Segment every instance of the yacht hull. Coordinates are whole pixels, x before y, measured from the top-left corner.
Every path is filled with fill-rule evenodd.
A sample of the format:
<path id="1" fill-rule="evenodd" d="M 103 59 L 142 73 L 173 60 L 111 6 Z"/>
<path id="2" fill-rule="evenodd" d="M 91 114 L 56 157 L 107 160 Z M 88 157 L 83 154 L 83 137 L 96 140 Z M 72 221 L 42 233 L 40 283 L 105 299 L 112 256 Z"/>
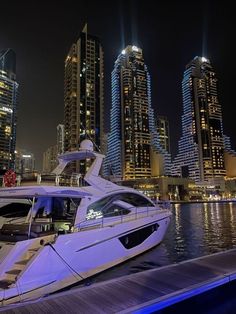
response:
<path id="1" fill-rule="evenodd" d="M 68 234 L 59 235 L 53 244 L 49 242 L 41 248 L 17 279 L 15 284 L 5 289 L 0 290 L 0 301 L 4 305 L 41 297 L 59 290 L 103 271 L 128 260 L 152 248 L 160 243 L 164 236 L 170 220 L 170 211 L 161 211 L 163 212 L 138 219 L 106 227 L 80 231 Z M 11 249 L 11 254 L 16 260 L 25 248 L 27 242 L 32 240 L 26 240 Z"/>

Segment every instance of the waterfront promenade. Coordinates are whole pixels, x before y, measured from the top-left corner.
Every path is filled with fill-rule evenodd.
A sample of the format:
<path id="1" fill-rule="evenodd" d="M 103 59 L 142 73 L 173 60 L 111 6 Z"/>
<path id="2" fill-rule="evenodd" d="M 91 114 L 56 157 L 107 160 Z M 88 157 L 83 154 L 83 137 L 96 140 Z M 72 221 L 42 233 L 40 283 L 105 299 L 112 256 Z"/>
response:
<path id="1" fill-rule="evenodd" d="M 230 199 L 214 200 L 202 200 L 198 199 L 200 200 L 190 200 L 186 201 L 182 200 L 172 200 L 171 199 L 170 204 L 193 204 L 197 203 L 195 204 L 202 203 L 214 203 L 212 204 L 217 203 L 236 203 L 236 199 Z"/>
<path id="2" fill-rule="evenodd" d="M 87 313 L 118 313 L 122 314 L 129 313 L 152 313 L 197 295 L 199 295 L 216 287 L 225 285 L 236 279 L 236 249 L 226 251 L 178 263 L 129 275 L 84 287 L 80 287 L 46 297 L 36 301 L 23 304 L 13 305 L 1 307 L 0 310 L 6 314 L 19 313 Z"/>

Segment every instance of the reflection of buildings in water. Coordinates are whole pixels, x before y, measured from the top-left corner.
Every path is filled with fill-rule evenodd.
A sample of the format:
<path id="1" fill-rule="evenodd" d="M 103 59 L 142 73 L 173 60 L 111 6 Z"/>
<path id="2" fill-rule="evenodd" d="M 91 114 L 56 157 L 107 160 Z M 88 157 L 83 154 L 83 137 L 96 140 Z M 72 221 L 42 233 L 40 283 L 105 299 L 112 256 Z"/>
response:
<path id="1" fill-rule="evenodd" d="M 223 206 L 222 210 L 221 225 L 221 234 L 225 237 L 225 241 L 232 246 L 236 244 L 236 227 L 235 229 L 236 221 L 235 213 L 236 209 L 236 203 L 234 206 L 231 204 L 227 203 Z"/>
<path id="2" fill-rule="evenodd" d="M 199 203 L 173 204 L 172 211 L 173 213 L 170 226 L 164 241 L 170 255 L 172 262 L 177 262 L 192 258 L 198 257 L 204 255 L 209 254 L 231 248 L 236 244 L 236 203 Z"/>
<path id="3" fill-rule="evenodd" d="M 188 208 L 189 216 L 189 220 L 191 224 L 187 233 L 186 236 L 190 238 L 189 241 L 189 245 L 190 247 L 194 247 L 193 252 L 193 257 L 196 257 L 196 251 L 198 250 L 201 256 L 202 252 L 201 252 L 203 245 L 203 241 L 204 229 L 203 231 L 204 222 L 203 224 L 204 218 L 202 212 L 202 203 L 195 203 L 190 205 Z"/>
<path id="4" fill-rule="evenodd" d="M 236 223 L 236 219 L 235 215 L 236 205 L 234 207 L 232 203 L 208 203 L 206 207 L 204 205 L 204 242 L 207 246 L 216 248 L 214 244 L 217 243 L 220 251 L 220 249 L 228 248 L 234 244 L 236 244 L 236 229 L 235 227 Z"/>
<path id="5" fill-rule="evenodd" d="M 186 248 L 185 239 L 183 232 L 183 221 L 181 217 L 181 209 L 182 205 L 178 204 L 172 204 L 172 215 L 170 225 L 169 225 L 167 233 L 164 239 L 163 243 L 166 247 L 169 253 L 170 259 L 174 262 L 182 260 L 184 260 L 184 253 L 186 252 Z"/>
<path id="6" fill-rule="evenodd" d="M 192 252 L 193 256 L 198 250 L 198 256 L 202 254 L 206 254 L 224 249 L 228 246 L 232 246 L 234 242 L 236 243 L 236 224 L 236 217 L 235 213 L 236 207 L 228 203 L 197 203 L 193 204 L 185 204 L 174 206 L 173 211 L 173 217 L 175 225 L 175 231 L 174 229 L 175 236 L 174 240 L 176 253 L 184 256 L 186 250 L 187 251 Z"/>
<path id="7" fill-rule="evenodd" d="M 175 219 L 174 224 L 175 222 L 175 236 L 174 240 L 175 246 L 174 248 L 176 252 L 180 257 L 182 261 L 181 254 L 184 258 L 187 251 L 191 255 L 190 258 L 195 256 L 196 250 L 190 248 L 193 247 L 198 248 L 202 246 L 202 238 L 201 234 L 203 234 L 203 225 L 201 211 L 202 204 L 181 204 L 183 205 L 176 204 L 174 207 L 173 215 Z M 192 207 L 195 206 L 195 208 Z"/>
<path id="8" fill-rule="evenodd" d="M 233 209 L 233 203 L 231 202 L 229 203 L 230 213 L 231 219 L 234 220 L 235 218 L 235 214 L 234 216 L 235 213 Z"/>
<path id="9" fill-rule="evenodd" d="M 205 207 L 204 205 L 204 231 L 205 229 L 204 238 L 207 243 L 208 243 L 213 235 L 217 236 L 218 238 L 219 234 L 219 222 L 218 224 L 219 218 L 219 213 L 216 209 L 215 203 L 207 203 Z"/>
<path id="10" fill-rule="evenodd" d="M 174 207 L 173 215 L 175 219 L 174 223 L 175 225 L 175 237 L 174 241 L 175 245 L 174 248 L 178 254 L 182 252 L 184 252 L 186 246 L 185 241 L 183 226 L 184 222 L 182 218 L 181 208 L 180 204 L 175 204 Z"/>
<path id="11" fill-rule="evenodd" d="M 175 222 L 176 230 L 180 230 L 180 204 L 174 204 L 174 212 Z"/>

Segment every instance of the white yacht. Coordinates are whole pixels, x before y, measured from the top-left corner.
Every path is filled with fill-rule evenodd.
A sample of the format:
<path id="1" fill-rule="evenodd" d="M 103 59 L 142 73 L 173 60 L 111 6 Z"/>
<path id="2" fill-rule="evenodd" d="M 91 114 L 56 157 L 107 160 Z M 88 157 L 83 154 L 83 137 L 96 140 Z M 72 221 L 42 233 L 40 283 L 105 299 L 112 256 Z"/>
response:
<path id="1" fill-rule="evenodd" d="M 23 220 L 8 219 L 2 226 L 0 230 L 0 300 L 2 305 L 38 298 L 69 286 L 127 260 L 152 248 L 162 241 L 170 221 L 171 213 L 168 209 L 159 207 L 143 194 L 133 189 L 117 185 L 99 176 L 99 172 L 104 156 L 94 151 L 92 141 L 86 140 L 81 143 L 79 151 L 66 153 L 59 157 L 59 164 L 53 173 L 56 179 L 54 185 L 43 185 L 40 178 L 35 186 L 20 186 L 0 189 L 0 199 L 12 200 L 16 199 L 29 200 L 30 206 L 28 213 Z M 83 180 L 86 184 L 78 187 L 66 186 L 62 178 L 62 172 L 69 162 L 89 158 L 94 160 Z M 81 184 L 81 178 L 77 175 L 77 182 Z"/>

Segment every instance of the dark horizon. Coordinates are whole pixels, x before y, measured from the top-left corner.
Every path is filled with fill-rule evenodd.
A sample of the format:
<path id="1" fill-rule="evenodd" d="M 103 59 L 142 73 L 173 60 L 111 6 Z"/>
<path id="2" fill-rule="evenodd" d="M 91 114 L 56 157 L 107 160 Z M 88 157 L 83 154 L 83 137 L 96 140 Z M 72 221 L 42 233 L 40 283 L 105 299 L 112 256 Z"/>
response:
<path id="1" fill-rule="evenodd" d="M 231 137 L 232 146 L 236 149 L 236 136 L 234 129 L 233 101 L 234 97 L 233 88 L 235 65 L 232 61 L 235 54 L 235 49 L 232 44 L 235 25 L 233 5 L 216 1 L 204 1 L 197 5 L 191 2 L 182 1 L 174 3 L 129 0 L 113 3 L 90 1 L 73 2 L 69 5 L 63 2 L 59 3 L 54 1 L 30 3 L 25 1 L 6 3 L 2 4 L 2 10 L 8 13 L 1 17 L 0 50 L 10 48 L 14 50 L 16 54 L 17 81 L 20 85 L 20 97 L 18 111 L 17 138 L 17 147 L 28 150 L 36 156 L 36 167 L 40 169 L 42 165 L 42 154 L 50 146 L 56 144 L 56 126 L 63 121 L 64 100 L 63 100 L 64 60 L 73 42 L 77 40 L 84 24 L 88 22 L 88 32 L 100 39 L 104 49 L 105 71 L 105 113 L 110 109 L 111 99 L 110 93 L 111 79 L 111 73 L 114 63 L 122 49 L 129 44 L 139 46 L 143 51 L 144 59 L 151 76 L 152 90 L 152 106 L 159 115 L 167 116 L 170 124 L 171 148 L 172 156 L 176 155 L 178 142 L 181 134 L 182 95 L 181 84 L 185 67 L 195 56 L 203 56 L 209 59 L 215 69 L 219 82 L 219 99 L 222 106 L 224 133 Z"/>

